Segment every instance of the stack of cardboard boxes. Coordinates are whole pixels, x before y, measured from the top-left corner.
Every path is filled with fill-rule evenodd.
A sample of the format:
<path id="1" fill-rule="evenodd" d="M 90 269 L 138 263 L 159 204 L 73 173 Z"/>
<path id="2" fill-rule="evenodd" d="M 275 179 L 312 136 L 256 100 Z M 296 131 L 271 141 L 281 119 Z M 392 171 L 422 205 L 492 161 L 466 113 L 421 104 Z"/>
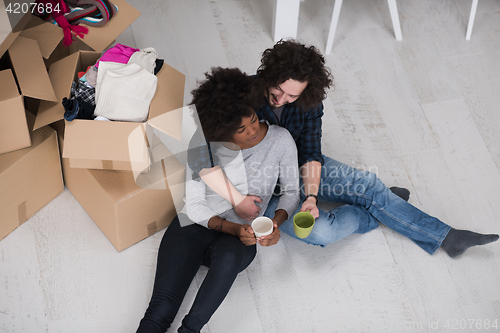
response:
<path id="1" fill-rule="evenodd" d="M 62 46 L 63 31 L 53 24 L 40 22 L 38 18 L 28 14 L 19 22 L 25 27 L 4 37 L 0 51 L 0 241 L 63 191 L 66 186 L 119 252 L 167 226 L 176 215 L 176 208 L 182 206 L 183 186 L 170 186 L 168 182 L 181 184 L 186 170 L 175 158 L 163 159 L 172 155 L 149 134 L 157 120 L 163 118 L 162 132 L 179 138 L 182 119 L 175 110 L 182 108 L 185 76 L 165 63 L 157 74 L 158 84 L 146 123 L 82 120 L 64 121 L 63 116 L 65 111 L 61 103 L 63 97 L 70 97 L 70 88 L 78 73 L 96 62 L 102 52 L 141 14 L 123 0 L 114 0 L 120 11 L 104 26 L 99 28 L 89 27 L 89 33 L 68 48 Z M 161 146 L 162 158 L 154 159 L 152 151 Z M 148 172 L 154 172 L 155 177 L 147 176 Z"/>

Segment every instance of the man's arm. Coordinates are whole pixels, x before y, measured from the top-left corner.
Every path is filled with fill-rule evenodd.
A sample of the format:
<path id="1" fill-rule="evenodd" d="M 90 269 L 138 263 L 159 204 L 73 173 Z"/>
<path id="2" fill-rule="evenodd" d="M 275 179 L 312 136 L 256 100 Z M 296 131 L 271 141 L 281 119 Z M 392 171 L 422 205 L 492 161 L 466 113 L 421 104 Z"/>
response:
<path id="1" fill-rule="evenodd" d="M 322 125 L 323 105 L 321 102 L 317 108 L 308 111 L 308 116 L 304 119 L 303 129 L 299 137 L 296 141 L 299 155 L 300 172 L 304 188 L 304 192 L 306 196 L 310 194 L 317 196 L 318 194 L 321 177 L 321 170 L 323 159 L 321 148 Z M 304 202 L 300 211 L 305 211 L 310 210 L 310 212 L 316 219 L 319 215 L 316 197 L 308 197 Z"/>
<path id="2" fill-rule="evenodd" d="M 316 197 L 311 196 L 306 199 L 302 205 L 300 212 L 310 210 L 310 212 L 315 218 L 319 217 L 319 211 L 317 207 L 316 199 L 319 190 L 319 186 L 321 178 L 321 163 L 317 161 L 310 161 L 301 166 L 301 176 L 303 181 L 304 191 L 306 197 L 310 194 L 315 195 Z"/>

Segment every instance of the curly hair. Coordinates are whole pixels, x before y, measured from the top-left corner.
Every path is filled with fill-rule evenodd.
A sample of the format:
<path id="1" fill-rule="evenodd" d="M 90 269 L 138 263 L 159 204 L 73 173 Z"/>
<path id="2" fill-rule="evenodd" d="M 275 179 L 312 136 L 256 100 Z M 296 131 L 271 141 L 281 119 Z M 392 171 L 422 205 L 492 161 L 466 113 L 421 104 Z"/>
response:
<path id="1" fill-rule="evenodd" d="M 192 91 L 193 98 L 190 104 L 195 105 L 205 138 L 210 141 L 228 142 L 241 125 L 242 118 L 252 116 L 254 107 L 257 100 L 257 92 L 251 78 L 236 68 L 229 68 L 213 67 L 210 72 L 205 72 L 205 80 L 199 82 L 199 86 Z"/>
<path id="2" fill-rule="evenodd" d="M 261 64 L 257 71 L 262 86 L 266 88 L 272 87 L 276 87 L 289 79 L 291 79 L 301 82 L 308 82 L 307 86 L 295 103 L 299 106 L 307 108 L 317 106 L 320 102 L 326 98 L 327 91 L 332 84 L 332 75 L 329 68 L 325 66 L 325 60 L 318 49 L 313 46 L 308 47 L 294 40 L 280 40 L 272 48 L 266 49 L 263 53 L 261 60 Z"/>

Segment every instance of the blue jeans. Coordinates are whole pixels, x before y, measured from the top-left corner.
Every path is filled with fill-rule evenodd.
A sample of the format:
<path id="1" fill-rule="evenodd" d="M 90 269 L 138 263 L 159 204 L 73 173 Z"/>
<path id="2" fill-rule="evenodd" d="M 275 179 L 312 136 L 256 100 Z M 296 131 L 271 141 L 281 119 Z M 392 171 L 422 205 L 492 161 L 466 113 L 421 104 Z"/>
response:
<path id="1" fill-rule="evenodd" d="M 256 245 L 246 246 L 237 238 L 231 235 L 208 229 L 195 223 L 184 227 L 180 226 L 177 216 L 167 229 L 161 242 L 158 254 L 156 273 L 152 297 L 148 307 L 137 331 L 141 333 L 163 333 L 169 328 L 177 313 L 184 297 L 201 264 L 210 267 L 190 310 L 183 320 L 178 333 L 192 333 L 199 332 L 208 321 L 227 295 L 237 275 L 247 267 L 253 260 L 256 254 Z"/>
<path id="2" fill-rule="evenodd" d="M 347 203 L 330 211 L 321 210 L 310 235 L 306 238 L 300 240 L 310 244 L 324 246 L 342 239 L 353 233 L 364 233 L 376 228 L 381 223 L 410 239 L 431 255 L 437 250 L 448 233 L 451 227 L 437 219 L 423 212 L 399 197 L 383 184 L 376 174 L 366 171 L 361 171 L 323 155 L 325 161 L 321 173 L 321 179 L 318 197 L 320 201 Z M 292 216 L 280 226 L 280 231 L 298 239 L 295 235 L 293 228 L 293 216 Z M 279 197 L 273 196 L 264 215 L 269 217 L 273 216 L 276 209 Z M 300 211 L 300 204 L 294 214 Z M 305 194 L 301 192 L 302 202 Z"/>

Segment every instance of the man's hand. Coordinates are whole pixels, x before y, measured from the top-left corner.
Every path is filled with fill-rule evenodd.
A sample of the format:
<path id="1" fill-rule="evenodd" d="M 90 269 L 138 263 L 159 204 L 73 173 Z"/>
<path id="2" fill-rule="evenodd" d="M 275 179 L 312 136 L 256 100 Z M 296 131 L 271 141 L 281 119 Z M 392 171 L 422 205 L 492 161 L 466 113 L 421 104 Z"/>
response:
<path id="1" fill-rule="evenodd" d="M 255 245 L 257 240 L 256 240 L 253 229 L 252 229 L 251 225 L 247 224 L 243 225 L 239 225 L 239 227 L 237 230 L 236 235 L 245 246 Z"/>
<path id="2" fill-rule="evenodd" d="M 276 222 L 273 221 L 273 225 L 274 227 L 273 232 L 269 235 L 259 237 L 257 240 L 261 246 L 271 246 L 277 244 L 280 238 L 280 231 Z"/>
<path id="3" fill-rule="evenodd" d="M 319 217 L 319 210 L 316 205 L 316 200 L 314 197 L 310 197 L 306 199 L 302 205 L 300 211 L 303 212 L 307 211 L 309 210 L 311 215 L 315 218 Z"/>
<path id="4" fill-rule="evenodd" d="M 251 221 L 257 217 L 261 209 L 254 202 L 263 203 L 260 197 L 252 195 L 244 196 L 244 199 L 237 205 L 233 208 L 238 216 L 246 220 Z"/>

